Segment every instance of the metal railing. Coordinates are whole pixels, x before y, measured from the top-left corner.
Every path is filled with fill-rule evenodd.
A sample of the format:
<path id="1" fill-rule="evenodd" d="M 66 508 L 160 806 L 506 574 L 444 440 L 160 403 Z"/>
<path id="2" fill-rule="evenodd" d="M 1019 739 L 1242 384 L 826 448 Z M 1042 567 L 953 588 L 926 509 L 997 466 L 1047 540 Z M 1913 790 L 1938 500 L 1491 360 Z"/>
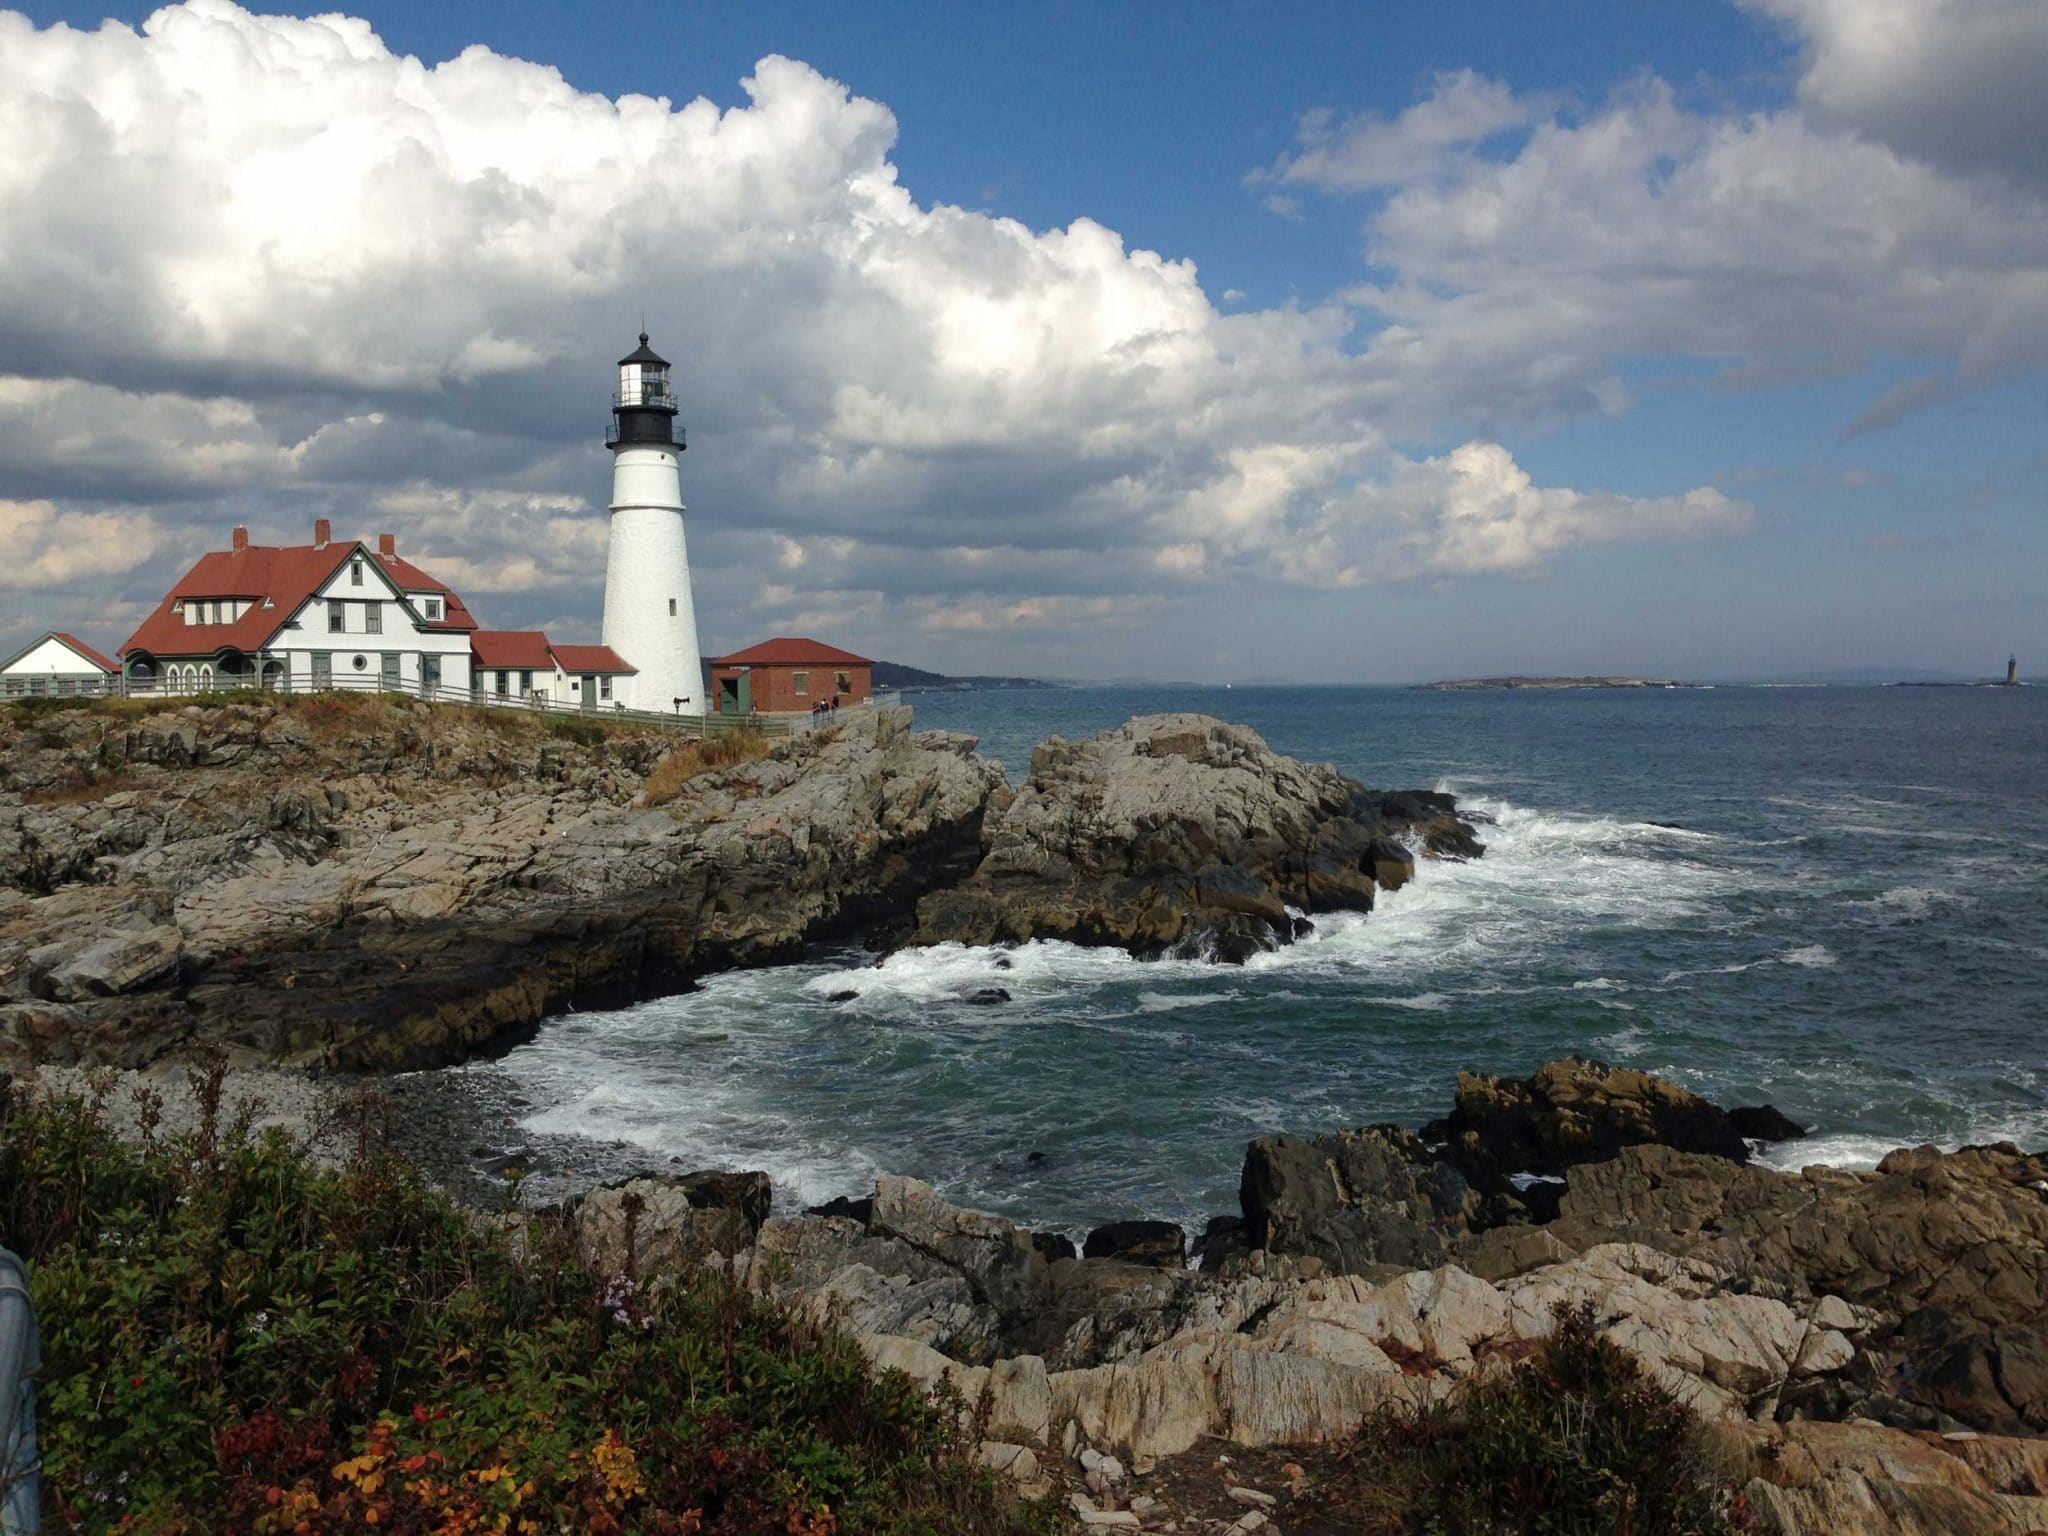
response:
<path id="1" fill-rule="evenodd" d="M 612 401 L 614 408 L 677 409 L 677 398 L 667 384 L 657 383 L 646 383 L 638 390 L 613 392 Z"/>

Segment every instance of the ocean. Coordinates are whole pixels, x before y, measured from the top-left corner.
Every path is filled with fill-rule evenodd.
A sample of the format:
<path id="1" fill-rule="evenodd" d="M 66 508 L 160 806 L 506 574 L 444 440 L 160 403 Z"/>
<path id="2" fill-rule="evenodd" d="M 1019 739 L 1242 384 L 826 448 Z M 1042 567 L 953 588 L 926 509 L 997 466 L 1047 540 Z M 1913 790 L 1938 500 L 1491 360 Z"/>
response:
<path id="1" fill-rule="evenodd" d="M 1460 1068 L 1517 1073 L 1573 1050 L 1664 1074 L 1725 1104 L 1773 1102 L 1813 1132 L 1768 1154 L 1773 1163 L 1867 1166 L 1892 1146 L 2004 1139 L 2048 1147 L 2048 689 L 1723 687 L 1699 690 L 1439 693 L 1383 688 L 1105 688 L 913 695 L 919 726 L 970 732 L 1021 783 L 1037 740 L 1094 733 L 1139 713 L 1192 709 L 1255 727 L 1281 752 L 1332 763 L 1373 787 L 1441 787 L 1493 819 L 1480 861 L 1420 864 L 1418 878 L 1367 914 L 1324 915 L 1314 938 L 1239 966 L 1154 961 L 1042 942 L 1009 953 L 950 947 L 878 957 L 852 950 L 806 964 L 714 977 L 694 991 L 615 1011 L 559 1017 L 501 1060 L 472 1067 L 517 1091 L 533 1136 L 615 1142 L 689 1167 L 767 1168 L 785 1201 L 864 1193 L 878 1171 L 918 1175 L 958 1203 L 1069 1231 L 1132 1216 L 1201 1221 L 1233 1210 L 1245 1142 L 1270 1131 L 1309 1133 L 1391 1119 L 1413 1126 L 1447 1110 Z M 973 1007 L 966 995 L 998 985 L 1012 1001 Z"/>

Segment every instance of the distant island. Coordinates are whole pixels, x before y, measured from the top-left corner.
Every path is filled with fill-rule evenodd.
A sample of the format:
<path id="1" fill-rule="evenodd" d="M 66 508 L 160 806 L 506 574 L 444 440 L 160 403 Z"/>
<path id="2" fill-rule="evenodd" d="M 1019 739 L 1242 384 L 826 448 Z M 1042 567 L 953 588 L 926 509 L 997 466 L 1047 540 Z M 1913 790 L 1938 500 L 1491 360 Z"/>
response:
<path id="1" fill-rule="evenodd" d="M 1489 689 L 1668 689 L 1697 687 L 1702 685 L 1667 679 L 1651 679 L 1620 676 L 1514 676 L 1435 681 L 1417 686 L 1425 690 L 1454 691 Z"/>
<path id="2" fill-rule="evenodd" d="M 952 676 L 888 661 L 876 661 L 873 666 L 873 686 L 879 689 L 899 691 L 978 691 L 1056 688 L 1066 685 L 1032 678 L 976 675 Z"/>

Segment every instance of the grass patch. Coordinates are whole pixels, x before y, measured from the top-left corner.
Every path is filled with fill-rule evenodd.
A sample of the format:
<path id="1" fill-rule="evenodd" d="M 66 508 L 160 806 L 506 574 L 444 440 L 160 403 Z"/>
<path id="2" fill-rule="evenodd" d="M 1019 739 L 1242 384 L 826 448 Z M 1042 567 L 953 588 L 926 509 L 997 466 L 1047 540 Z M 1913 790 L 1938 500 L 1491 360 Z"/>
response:
<path id="1" fill-rule="evenodd" d="M 201 1114 L 189 1134 L 159 1137 L 148 1098 L 139 1099 L 140 1145 L 115 1139 L 100 1099 L 6 1097 L 0 1127 L 0 1238 L 30 1259 L 43 1336 L 40 1418 L 50 1530 L 174 1533 L 551 1531 L 922 1536 L 1019 1536 L 1048 1528 L 1045 1511 L 1016 1504 L 969 1460 L 970 1434 L 899 1375 L 871 1380 L 852 1342 L 779 1311 L 709 1272 L 654 1291 L 633 1276 L 598 1277 L 580 1266 L 558 1226 L 541 1224 L 522 1250 L 475 1224 L 383 1146 L 367 1114 L 346 1167 L 316 1167 L 277 1130 L 258 1138 L 219 1115 L 222 1070 L 216 1061 L 193 1074 Z"/>
<path id="2" fill-rule="evenodd" d="M 765 758 L 771 749 L 767 738 L 757 730 L 742 728 L 688 741 L 667 755 L 649 775 L 643 790 L 642 804 L 654 807 L 672 802 L 690 780 L 715 769 Z"/>
<path id="3" fill-rule="evenodd" d="M 1327 1493 L 1360 1536 L 1722 1536 L 1755 1531 L 1756 1520 L 1695 1414 L 1648 1377 L 1633 1357 L 1600 1336 L 1592 1311 L 1583 1306 L 1561 1314 L 1556 1331 L 1528 1360 L 1472 1379 L 1447 1401 L 1418 1411 L 1390 1406 L 1371 1418 L 1360 1433 L 1344 1475 Z"/>

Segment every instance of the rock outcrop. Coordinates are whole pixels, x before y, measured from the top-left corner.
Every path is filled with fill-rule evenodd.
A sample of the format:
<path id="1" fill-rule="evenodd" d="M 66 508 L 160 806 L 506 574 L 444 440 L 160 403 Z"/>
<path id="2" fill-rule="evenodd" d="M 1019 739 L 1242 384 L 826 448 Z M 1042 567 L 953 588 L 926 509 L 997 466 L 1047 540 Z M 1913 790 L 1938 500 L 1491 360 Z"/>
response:
<path id="1" fill-rule="evenodd" d="M 1480 1191 L 1506 1196 L 1516 1175 L 1554 1178 L 1573 1166 L 1610 1159 L 1624 1147 L 1651 1144 L 1747 1163 L 1747 1137 L 1776 1140 L 1797 1138 L 1805 1133 L 1771 1106 L 1725 1110 L 1679 1085 L 1649 1073 L 1574 1056 L 1547 1063 L 1525 1080 L 1461 1071 L 1451 1114 L 1422 1128 L 1423 1139 L 1444 1144 L 1445 1154 Z"/>
<path id="2" fill-rule="evenodd" d="M 1629 1148 L 1610 1162 L 1574 1169 L 1553 1232 L 1569 1243 L 1628 1233 L 1671 1252 L 1742 1265 L 1763 1282 L 1803 1294 L 1838 1298 L 1868 1316 L 1864 1366 L 1821 1397 L 1809 1395 L 1802 1408 L 1831 1417 L 1858 1415 L 1906 1425 L 2025 1434 L 2048 1433 L 2048 1159 L 2002 1144 L 1944 1153 L 1930 1147 L 1893 1152 L 1870 1174 L 1815 1167 L 1790 1176 L 1660 1147 Z"/>
<path id="3" fill-rule="evenodd" d="M 1326 766 L 1304 764 L 1274 753 L 1254 731 L 1187 713 L 1139 718 L 1087 741 L 1048 740 L 1035 750 L 1029 778 L 1008 807 L 985 824 L 986 853 L 970 880 L 928 895 L 919 905 L 918 941 L 984 943 L 1050 938 L 1124 947 L 1139 955 L 1204 954 L 1233 961 L 1306 933 L 1304 914 L 1340 909 L 1370 910 L 1378 890 L 1396 888 L 1413 875 L 1415 843 L 1427 856 L 1473 857 L 1481 848 L 1449 796 L 1425 793 L 1376 794 Z"/>
<path id="4" fill-rule="evenodd" d="M 808 941 L 902 927 L 921 893 L 966 875 L 980 857 L 983 818 L 1008 795 L 1000 773 L 965 736 L 912 732 L 907 709 L 862 710 L 776 746 L 766 758 L 702 772 L 659 808 L 639 803 L 648 776 L 679 741 L 674 733 L 374 698 L 240 703 L 129 714 L 79 708 L 0 725 L 0 1047 L 41 1057 L 147 1061 L 183 1039 L 215 1039 L 253 1056 L 358 1068 L 450 1061 L 575 1000 L 626 999 L 679 988 L 699 973 L 793 957 Z"/>
<path id="5" fill-rule="evenodd" d="M 1284 1136 L 1260 1138 L 1249 1145 L 1241 1177 L 1240 1198 L 1246 1240 L 1252 1247 L 1278 1254 L 1313 1257 L 1337 1273 L 1372 1273 L 1387 1266 L 1417 1267 L 1442 1263 L 1458 1238 L 1490 1224 L 1487 1201 L 1472 1189 L 1455 1165 L 1431 1152 L 1414 1133 L 1389 1124 L 1301 1139 Z"/>

